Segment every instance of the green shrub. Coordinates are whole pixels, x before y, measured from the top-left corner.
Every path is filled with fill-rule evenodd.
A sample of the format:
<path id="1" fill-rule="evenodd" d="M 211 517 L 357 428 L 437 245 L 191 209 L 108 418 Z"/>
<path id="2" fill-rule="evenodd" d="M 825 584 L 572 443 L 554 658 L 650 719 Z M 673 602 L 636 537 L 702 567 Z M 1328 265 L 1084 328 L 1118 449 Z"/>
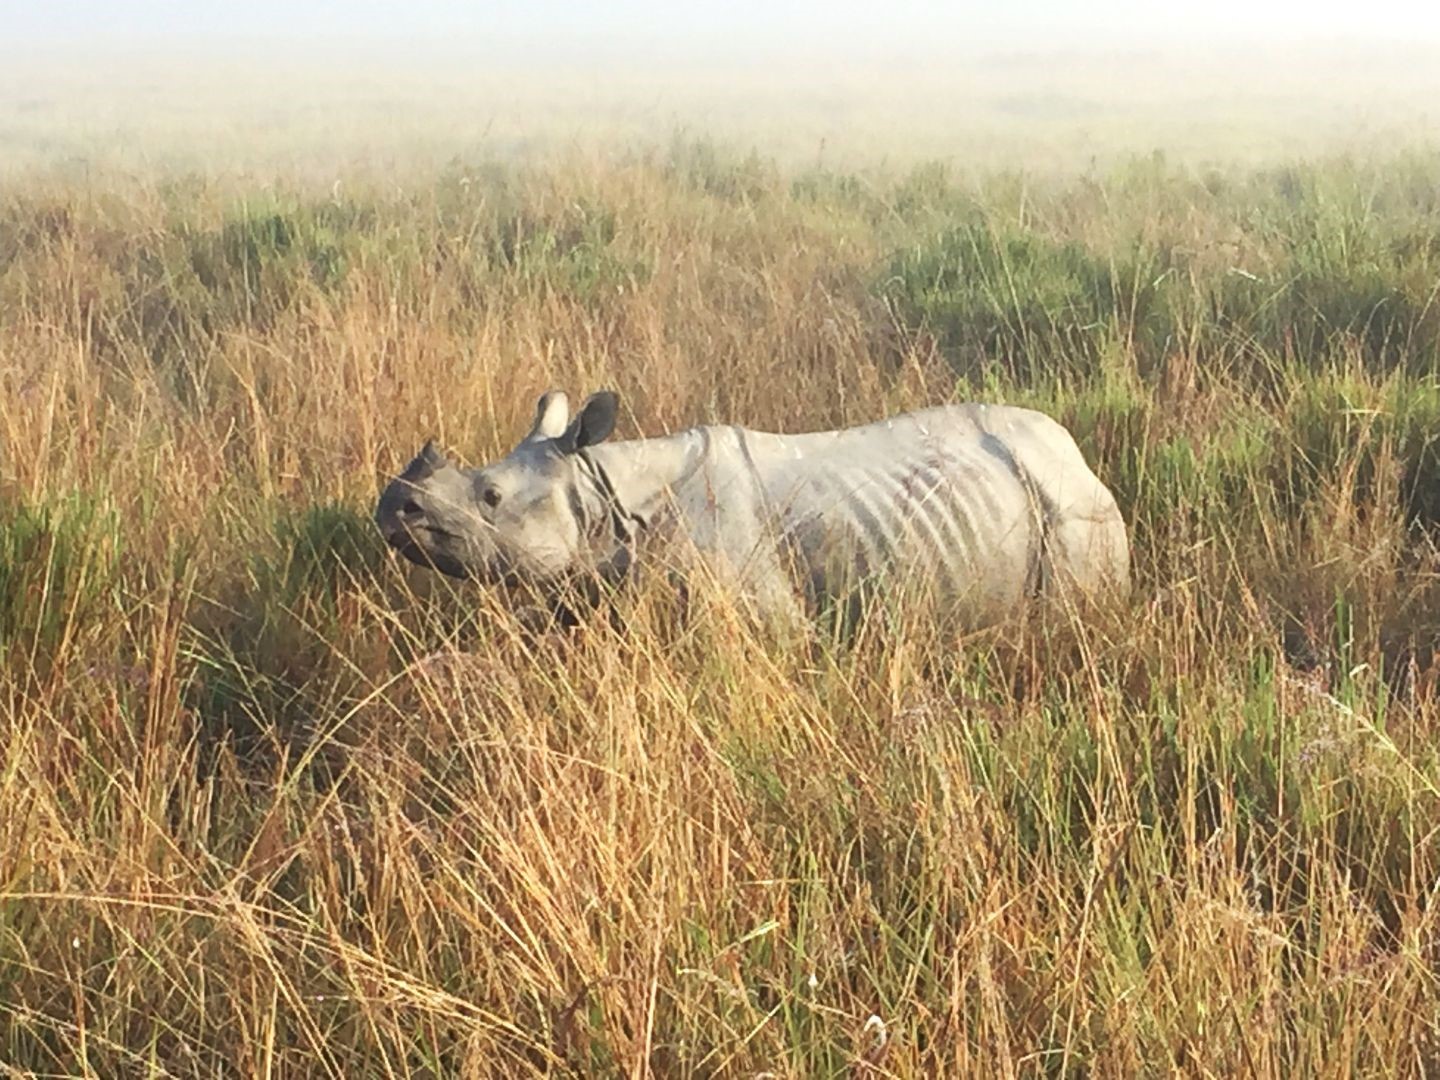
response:
<path id="1" fill-rule="evenodd" d="M 48 666 L 62 647 L 91 622 L 103 620 L 106 607 L 116 604 L 119 585 L 119 562 L 123 547 L 119 519 L 106 498 L 96 493 L 78 491 L 41 503 L 0 500 L 0 655 L 27 656 L 35 665 Z"/>

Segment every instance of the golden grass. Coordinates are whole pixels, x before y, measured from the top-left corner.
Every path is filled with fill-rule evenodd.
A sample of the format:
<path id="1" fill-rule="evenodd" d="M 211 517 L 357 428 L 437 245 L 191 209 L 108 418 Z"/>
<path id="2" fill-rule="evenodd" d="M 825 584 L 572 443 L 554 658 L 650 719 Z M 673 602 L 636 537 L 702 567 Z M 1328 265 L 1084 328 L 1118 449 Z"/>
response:
<path id="1" fill-rule="evenodd" d="M 849 180 L 679 146 L 666 158 L 449 172 L 407 192 L 364 190 L 326 197 L 229 181 L 14 188 L 0 211 L 0 447 L 5 495 L 0 540 L 0 1062 L 17 1075 L 1135 1075 L 1422 1075 L 1436 1068 L 1437 566 L 1434 545 L 1435 320 L 1426 304 L 1431 158 L 1211 178 L 1142 164 L 1097 181 L 1017 190 L 1005 176 L 969 189 L 931 171 Z M 656 587 L 563 640 L 527 641 L 504 597 L 410 572 L 382 553 L 365 517 L 380 483 L 431 433 L 474 461 L 508 446 L 548 386 L 620 389 L 626 436 L 715 420 L 788 430 L 856 422 L 924 403 L 974 395 L 1037 404 L 1070 422 L 1134 525 L 1139 586 L 1130 607 L 1077 625 L 1057 616 L 955 641 L 917 620 L 870 625 L 844 646 L 781 650 L 725 608 L 677 624 Z M 973 246 L 965 275 L 937 295 L 904 289 L 943 235 Z M 1358 205 L 1343 257 L 1298 241 L 1332 234 L 1305 215 Z M 1401 322 L 1353 321 L 1375 272 Z M 1134 268 L 1177 249 L 1173 296 Z M 1311 354 L 1295 348 L 1317 302 L 1331 303 Z M 1273 285 L 1294 275 L 1308 291 L 1288 309 Z M 1272 282 L 1253 296 L 1233 282 L 1233 265 Z"/>

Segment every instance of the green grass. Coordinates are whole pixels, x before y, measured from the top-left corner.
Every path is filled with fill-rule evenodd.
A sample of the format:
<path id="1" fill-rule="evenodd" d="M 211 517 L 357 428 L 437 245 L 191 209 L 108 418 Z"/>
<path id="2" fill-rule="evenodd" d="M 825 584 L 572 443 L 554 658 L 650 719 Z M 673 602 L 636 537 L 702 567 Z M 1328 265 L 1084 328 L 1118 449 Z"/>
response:
<path id="1" fill-rule="evenodd" d="M 548 165 L 455 164 L 405 188 L 183 178 L 11 184 L 0 202 L 0 988 L 0 1062 L 21 1074 L 834 1075 L 1426 1074 L 1436 1069 L 1440 682 L 1440 341 L 1433 153 L 1220 170 L 1144 157 L 1084 176 L 794 167 L 683 138 L 656 152 Z M 535 641 L 503 596 L 426 575 L 387 556 L 368 520 L 378 487 L 431 434 L 473 463 L 508 448 L 548 386 L 621 391 L 624 436 L 714 421 L 785 430 L 836 426 L 942 400 L 981 398 L 1040 407 L 1069 426 L 1131 523 L 1138 586 L 1128 607 L 1077 626 L 1053 616 L 958 640 L 916 619 L 861 625 L 846 643 L 787 650 L 700 595 L 701 617 L 677 622 L 660 584 L 622 602 L 622 619 Z"/>

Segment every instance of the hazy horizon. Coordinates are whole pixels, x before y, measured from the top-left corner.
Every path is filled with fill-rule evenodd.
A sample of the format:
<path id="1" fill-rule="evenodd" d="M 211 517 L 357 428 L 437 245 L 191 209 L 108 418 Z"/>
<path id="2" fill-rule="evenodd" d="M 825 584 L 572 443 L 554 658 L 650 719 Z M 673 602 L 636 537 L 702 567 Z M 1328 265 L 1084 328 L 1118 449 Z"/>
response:
<path id="1" fill-rule="evenodd" d="M 1089 160 L 1160 149 L 1194 160 L 1250 160 L 1435 141 L 1440 85 L 1440 9 L 1391 0 L 1370 4 L 1181 3 L 1163 10 L 1129 0 L 1084 5 L 1045 0 L 998 6 L 901 3 L 886 7 L 747 2 L 674 11 L 655 2 L 629 2 L 600 9 L 548 0 L 533 4 L 292 4 L 263 0 L 244 9 L 143 0 L 120 8 L 86 1 L 0 10 L 0 171 L 70 162 L 219 169 L 280 165 L 336 174 L 363 163 L 387 172 L 446 160 L 653 145 L 678 129 L 790 159 L 906 160 L 940 158 L 1019 166 L 1072 168 Z"/>

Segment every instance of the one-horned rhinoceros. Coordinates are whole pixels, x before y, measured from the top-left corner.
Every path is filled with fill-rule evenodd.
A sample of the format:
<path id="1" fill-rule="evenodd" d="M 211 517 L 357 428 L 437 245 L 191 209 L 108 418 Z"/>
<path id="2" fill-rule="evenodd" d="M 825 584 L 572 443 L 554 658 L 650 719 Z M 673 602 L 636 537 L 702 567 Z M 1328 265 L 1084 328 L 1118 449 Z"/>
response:
<path id="1" fill-rule="evenodd" d="M 1044 414 L 1017 407 L 977 404 L 932 407 L 846 430 L 790 435 L 762 433 L 733 426 L 703 426 L 662 437 L 606 443 L 617 415 L 617 395 L 605 391 L 589 397 L 572 420 L 566 395 L 555 390 L 541 397 L 532 430 L 507 457 L 477 470 L 452 466 L 431 443 L 384 489 L 375 516 L 386 541 L 413 562 L 456 576 L 539 586 L 557 597 L 579 581 L 615 580 L 648 564 L 673 572 L 702 567 L 766 618 L 786 622 L 825 610 L 850 610 L 861 585 L 882 583 L 881 595 L 896 597 L 915 585 L 970 627 L 987 625 L 1019 610 L 1028 598 L 1073 587 L 1087 595 L 1128 585 L 1129 551 L 1125 525 L 1112 495 L 1090 470 L 1069 432 Z"/>

